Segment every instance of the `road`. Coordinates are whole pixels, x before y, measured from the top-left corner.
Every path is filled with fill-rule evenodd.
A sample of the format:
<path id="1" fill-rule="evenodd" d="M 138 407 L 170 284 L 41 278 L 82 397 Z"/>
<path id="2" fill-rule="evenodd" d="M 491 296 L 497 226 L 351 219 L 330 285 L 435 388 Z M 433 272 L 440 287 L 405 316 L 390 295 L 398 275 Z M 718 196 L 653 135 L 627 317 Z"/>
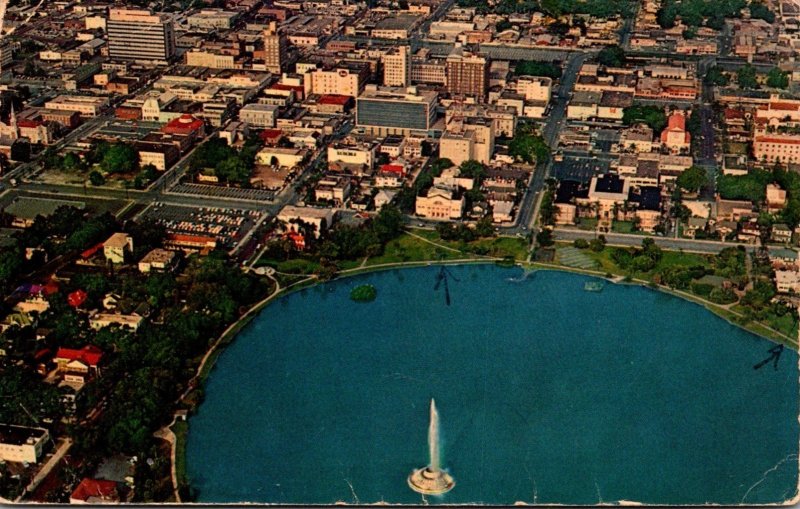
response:
<path id="1" fill-rule="evenodd" d="M 608 245 L 623 246 L 641 246 L 642 240 L 646 238 L 652 238 L 661 248 L 675 251 L 680 250 L 708 254 L 718 254 L 723 248 L 736 246 L 740 243 L 703 240 L 699 240 L 631 234 L 613 233 L 604 233 Z M 554 228 L 554 239 L 561 241 L 573 241 L 577 239 L 591 240 L 597 237 L 597 232 L 568 228 Z"/>
<path id="2" fill-rule="evenodd" d="M 552 151 L 556 150 L 561 130 L 564 126 L 568 102 L 577 79 L 578 72 L 585 61 L 592 56 L 593 52 L 573 54 L 566 62 L 563 71 L 558 93 L 553 99 L 551 108 L 542 130 L 542 135 L 545 141 Z M 552 161 L 548 161 L 546 164 L 537 166 L 528 189 L 518 209 L 516 226 L 503 229 L 503 234 L 521 234 L 530 230 L 535 235 L 534 225 L 540 201 L 540 196 L 550 172 Z"/>

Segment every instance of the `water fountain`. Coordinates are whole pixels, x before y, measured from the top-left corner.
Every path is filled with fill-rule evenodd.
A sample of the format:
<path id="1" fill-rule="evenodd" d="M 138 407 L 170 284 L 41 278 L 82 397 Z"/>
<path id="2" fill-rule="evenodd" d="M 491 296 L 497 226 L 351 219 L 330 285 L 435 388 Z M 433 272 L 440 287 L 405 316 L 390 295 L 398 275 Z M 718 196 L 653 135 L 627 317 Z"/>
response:
<path id="1" fill-rule="evenodd" d="M 408 484 L 413 490 L 423 494 L 435 495 L 445 493 L 449 491 L 454 487 L 455 483 L 452 477 L 440 467 L 439 434 L 439 419 L 434 400 L 432 398 L 430 408 L 430 421 L 428 435 L 428 439 L 430 462 L 428 466 L 413 471 L 408 478 Z"/>

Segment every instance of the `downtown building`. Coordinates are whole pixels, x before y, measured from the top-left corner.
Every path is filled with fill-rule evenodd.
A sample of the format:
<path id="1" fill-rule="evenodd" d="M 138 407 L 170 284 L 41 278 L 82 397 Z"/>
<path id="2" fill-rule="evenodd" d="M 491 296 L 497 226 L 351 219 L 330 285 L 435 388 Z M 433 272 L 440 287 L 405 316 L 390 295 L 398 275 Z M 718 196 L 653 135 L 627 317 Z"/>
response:
<path id="1" fill-rule="evenodd" d="M 153 14 L 147 10 L 139 10 L 119 8 L 112 8 L 109 12 L 109 18 L 107 24 L 108 46 L 109 57 L 113 60 L 127 60 L 143 62 L 168 63 L 176 53 L 176 41 L 172 19 L 168 15 L 160 14 Z"/>
<path id="2" fill-rule="evenodd" d="M 411 58 L 409 46 L 401 46 L 389 49 L 382 57 L 383 69 L 383 85 L 391 87 L 407 87 L 411 85 Z"/>
<path id="3" fill-rule="evenodd" d="M 436 110 L 438 102 L 438 94 L 433 91 L 419 91 L 414 87 L 405 88 L 379 87 L 372 85 L 368 85 L 363 93 L 356 100 L 356 125 L 370 134 L 381 136 L 392 134 L 407 136 L 413 132 L 426 134 L 431 131 L 436 120 Z"/>
<path id="4" fill-rule="evenodd" d="M 272 21 L 265 30 L 263 35 L 265 68 L 268 71 L 275 74 L 280 74 L 286 65 L 288 43 L 285 35 L 279 33 L 276 22 Z"/>
<path id="5" fill-rule="evenodd" d="M 462 47 L 457 46 L 447 58 L 445 63 L 446 67 L 447 89 L 452 96 L 475 98 L 479 102 L 485 101 L 488 90 L 489 78 L 489 60 L 485 57 L 466 50 Z"/>

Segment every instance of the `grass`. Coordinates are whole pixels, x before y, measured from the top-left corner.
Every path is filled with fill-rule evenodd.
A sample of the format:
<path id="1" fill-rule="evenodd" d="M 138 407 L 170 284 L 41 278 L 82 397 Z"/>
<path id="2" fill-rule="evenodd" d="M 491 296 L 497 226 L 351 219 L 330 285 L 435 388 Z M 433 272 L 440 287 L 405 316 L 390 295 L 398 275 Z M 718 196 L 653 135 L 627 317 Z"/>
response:
<path id="1" fill-rule="evenodd" d="M 406 233 L 388 243 L 382 255 L 368 259 L 365 266 L 372 266 L 390 263 L 399 263 L 412 261 L 460 259 L 466 256 L 462 253 L 442 248 Z"/>
<path id="2" fill-rule="evenodd" d="M 525 260 L 528 254 L 529 248 L 528 242 L 522 238 L 514 237 L 499 237 L 490 239 L 482 239 L 468 244 L 468 246 L 474 247 L 480 249 L 487 255 L 497 257 L 513 256 L 515 260 Z"/>
<path id="3" fill-rule="evenodd" d="M 181 486 L 188 485 L 188 478 L 186 470 L 186 446 L 188 430 L 188 422 L 181 420 L 177 420 L 171 428 L 175 435 L 175 448 L 176 452 L 175 457 L 175 467 L 177 480 L 179 487 Z"/>
<path id="4" fill-rule="evenodd" d="M 269 266 L 274 268 L 279 272 L 289 274 L 310 274 L 319 269 L 319 263 L 313 260 L 302 258 L 297 258 L 283 261 L 260 258 L 256 263 L 256 266 Z"/>
<path id="5" fill-rule="evenodd" d="M 664 268 L 676 266 L 690 267 L 700 265 L 711 267 L 711 256 L 677 251 L 662 251 L 662 257 L 657 268 Z"/>
<path id="6" fill-rule="evenodd" d="M 580 229 L 593 231 L 596 230 L 598 221 L 596 218 L 579 218 L 577 226 Z"/>
<path id="7" fill-rule="evenodd" d="M 746 143 L 736 142 L 727 142 L 725 149 L 726 154 L 742 155 L 746 155 L 748 151 Z"/>
<path id="8" fill-rule="evenodd" d="M 631 221 L 614 221 L 612 225 L 612 231 L 618 233 L 634 233 L 634 223 Z"/>

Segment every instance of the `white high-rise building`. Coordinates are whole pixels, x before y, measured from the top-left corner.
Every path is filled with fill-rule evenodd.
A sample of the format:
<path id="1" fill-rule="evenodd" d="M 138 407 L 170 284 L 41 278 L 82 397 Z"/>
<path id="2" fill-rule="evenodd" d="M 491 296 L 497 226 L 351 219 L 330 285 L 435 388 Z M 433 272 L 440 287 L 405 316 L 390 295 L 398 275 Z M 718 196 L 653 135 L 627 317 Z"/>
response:
<path id="1" fill-rule="evenodd" d="M 383 68 L 384 72 L 383 85 L 393 87 L 408 87 L 411 83 L 411 59 L 409 46 L 400 46 L 391 49 L 382 56 Z"/>
<path id="2" fill-rule="evenodd" d="M 119 8 L 111 8 L 109 12 L 109 19 L 107 23 L 108 45 L 109 57 L 113 60 L 129 60 L 151 62 L 167 62 L 176 54 L 176 42 L 172 17 L 165 14 L 153 14 L 148 10 L 142 10 Z"/>

